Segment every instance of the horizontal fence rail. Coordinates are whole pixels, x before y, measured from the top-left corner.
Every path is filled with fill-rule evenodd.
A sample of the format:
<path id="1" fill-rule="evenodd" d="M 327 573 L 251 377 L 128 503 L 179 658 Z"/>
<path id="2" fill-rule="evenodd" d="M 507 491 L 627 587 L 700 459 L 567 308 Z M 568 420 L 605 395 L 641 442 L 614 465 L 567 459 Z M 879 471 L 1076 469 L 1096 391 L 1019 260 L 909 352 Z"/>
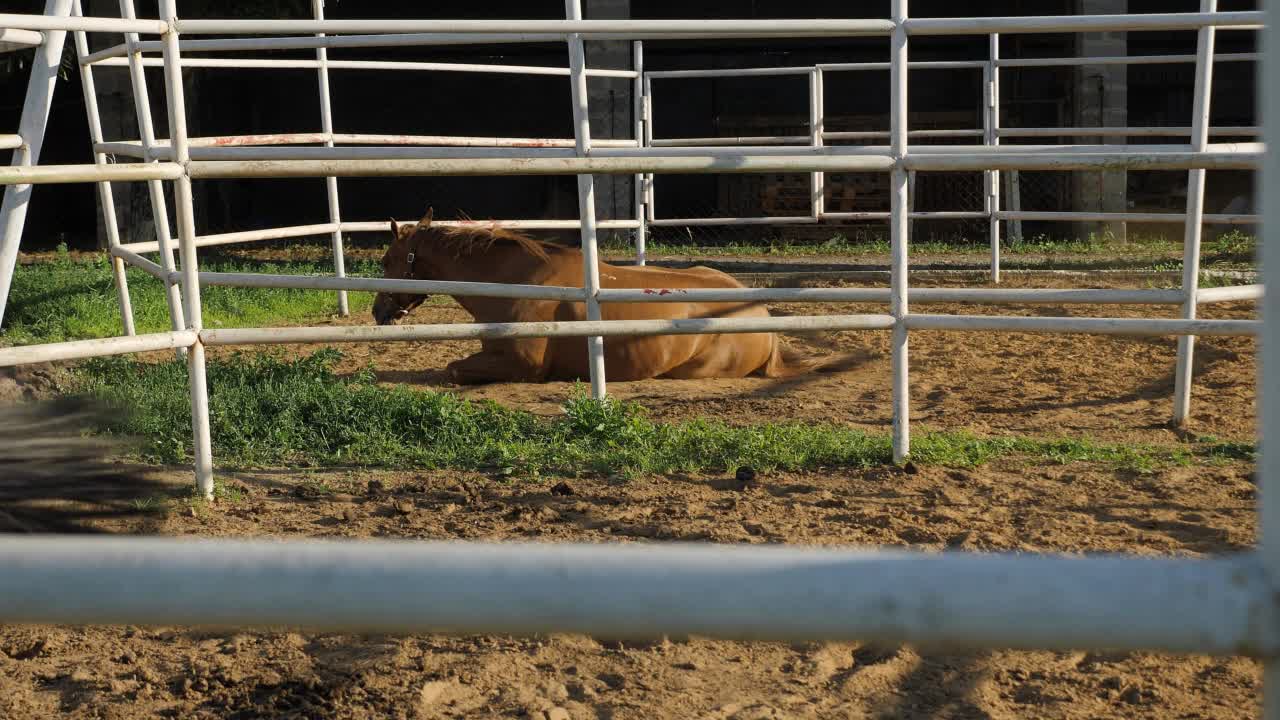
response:
<path id="1" fill-rule="evenodd" d="M 70 165 L 14 166 L 0 167 L 0 185 L 106 182 L 155 180 L 174 180 L 184 175 L 182 166 L 174 163 L 128 164 L 121 163 L 110 165 Z"/>
<path id="2" fill-rule="evenodd" d="M 192 346 L 197 340 L 197 335 L 193 330 L 179 331 L 110 338 L 85 340 L 16 347 L 0 348 L 0 367 L 78 359 L 182 348 Z"/>
<path id="3" fill-rule="evenodd" d="M 760 155 L 732 157 L 712 155 L 689 155 L 665 157 L 553 157 L 497 158 L 487 157 L 387 160 L 296 160 L 192 161 L 187 168 L 193 179 L 217 179 L 261 177 L 455 176 L 522 175 L 633 174 L 645 172 L 687 173 L 692 174 L 782 172 L 789 170 L 865 171 L 885 171 L 894 165 L 891 157 L 866 155 L 801 156 L 797 157 Z M 1184 168 L 1202 162 L 1192 153 L 1177 166 Z M 1233 156 L 1232 162 L 1249 166 L 1248 162 Z M 1202 161 L 1214 165 L 1213 159 Z"/>
<path id="4" fill-rule="evenodd" d="M 906 319 L 907 328 L 917 330 L 981 331 L 1100 334 L 1133 336 L 1194 335 L 1250 336 L 1258 334 L 1262 323 L 1252 320 L 1203 320 L 1131 318 L 1026 317 L 910 314 Z"/>
<path id="5" fill-rule="evenodd" d="M 1128 153 L 1124 152 L 1074 153 L 1062 156 L 1051 156 L 1040 154 L 1023 154 L 1016 152 L 992 153 L 919 154 L 905 157 L 902 164 L 909 170 L 948 172 L 998 170 L 1161 170 L 1190 169 L 1243 170 L 1259 168 L 1264 153 L 1256 151 L 1222 152 L 1208 152 Z M 1006 146 L 1012 150 L 1019 146 Z"/>
<path id="6" fill-rule="evenodd" d="M 1197 302 L 1204 304 L 1208 303 L 1229 302 L 1247 300 L 1261 300 L 1264 296 L 1264 289 L 1262 285 L 1253 284 L 1237 286 L 1212 288 L 1202 288 L 1197 290 Z"/>
<path id="7" fill-rule="evenodd" d="M 130 20 L 115 18 L 93 17 L 64 17 L 24 14 L 0 13 L 0 27 L 16 30 L 41 31 L 87 31 L 91 32 L 163 34 L 169 31 L 168 23 L 158 20 Z"/>
<path id="8" fill-rule="evenodd" d="M 1226 12 L 1120 14 L 1065 16 L 985 17 L 961 18 L 908 18 L 903 24 L 908 36 L 1032 33 L 1152 31 L 1163 30 L 1197 30 L 1204 27 L 1214 27 L 1219 29 L 1258 30 L 1264 21 L 1265 13 L 1258 11 Z"/>
<path id="9" fill-rule="evenodd" d="M 192 161 L 185 168 L 193 179 L 218 179 L 270 177 L 554 175 L 663 173 L 710 174 L 824 171 L 884 172 L 897 164 L 889 155 L 827 153 L 792 155 L 732 155 L 698 154 L 642 157 L 538 157 L 514 158 L 450 156 L 406 159 L 381 159 Z M 1264 152 L 1253 151 L 1136 153 L 1116 152 L 1080 153 L 1058 156 L 1015 152 L 993 153 L 916 154 L 903 159 L 901 164 L 910 170 L 967 171 L 990 169 L 1090 170 L 1105 169 L 1254 169 L 1260 164 Z M 155 163 L 138 165 L 15 167 L 0 169 L 0 184 L 113 180 L 171 179 L 183 173 L 180 166 Z"/>
<path id="10" fill-rule="evenodd" d="M 580 220 L 507 220 L 461 221 L 433 220 L 432 224 L 444 227 L 474 227 L 478 226 L 497 227 L 515 230 L 554 230 L 579 229 Z M 343 230 L 349 232 L 385 232 L 388 228 L 387 221 L 368 221 L 364 222 L 341 222 Z M 639 225 L 638 221 L 626 219 L 618 220 L 599 220 L 596 225 L 600 229 L 632 229 Z M 418 220 L 402 220 L 399 224 L 414 224 Z"/>
<path id="11" fill-rule="evenodd" d="M 996 130 L 997 136 L 1010 138 L 1021 137 L 1056 137 L 1079 136 L 1130 137 L 1191 136 L 1193 132 L 1192 127 L 1081 127 L 1077 128 L 1000 128 Z M 1255 127 L 1217 127 L 1209 129 L 1209 135 L 1230 136 L 1260 136 L 1262 129 Z"/>
<path id="12" fill-rule="evenodd" d="M 172 284 L 171 276 L 162 266 L 145 258 L 133 251 L 122 246 L 117 246 L 109 249 L 111 255 L 121 259 L 126 263 L 142 270 L 148 274 Z"/>
<path id="13" fill-rule="evenodd" d="M 346 233 L 389 233 L 389 221 L 345 221 L 343 222 L 273 228 L 198 236 L 196 242 L 197 247 L 208 247 L 323 235 L 338 231 Z M 553 230 L 577 230 L 580 226 L 579 220 L 510 220 L 506 221 L 434 221 L 433 224 L 444 227 L 493 227 L 524 231 Z M 635 220 L 611 220 L 599 222 L 598 227 L 604 230 L 624 230 L 638 228 L 639 222 Z M 160 251 L 159 242 L 124 243 L 120 247 L 133 253 L 147 253 Z M 412 225 L 417 220 L 399 220 L 399 224 Z"/>
<path id="14" fill-rule="evenodd" d="M 1021 58 L 995 59 L 990 62 L 997 68 L 1053 67 L 1089 65 L 1138 65 L 1161 64 L 1196 63 L 1199 56 L 1191 54 L 1170 54 L 1168 55 L 1139 55 L 1104 57 L 1044 58 Z M 1218 53 L 1213 55 L 1212 62 L 1250 62 L 1259 60 L 1262 56 L 1257 53 Z"/>
<path id="15" fill-rule="evenodd" d="M 233 329 L 201 331 L 200 340 L 207 345 L 291 344 L 342 342 L 411 341 L 455 339 L 508 339 L 546 337 L 589 337 L 822 331 L 887 329 L 893 327 L 894 319 L 886 314 L 745 318 L 702 318 L 675 320 L 587 320 L 540 322 L 443 324 Z"/>
<path id="16" fill-rule="evenodd" d="M 1186 295 L 1179 290 L 1036 289 L 969 288 L 915 288 L 908 291 L 909 301 L 923 303 L 1069 304 L 1181 304 Z M 606 289 L 596 293 L 601 302 L 667 303 L 674 302 L 736 302 L 748 300 L 759 302 L 889 302 L 890 290 L 886 288 L 780 288 L 688 289 L 648 288 L 638 289 Z"/>
<path id="17" fill-rule="evenodd" d="M 1275 619 L 1260 561 L 1250 556 L 1215 560 L 1035 555 L 938 554 L 760 547 L 492 544 L 451 542 L 192 540 L 145 538 L 16 538 L 0 544 L 0 616 L 9 622 L 302 627 L 335 632 L 580 633 L 613 638 L 648 638 L 666 634 L 763 641 L 850 640 L 910 643 L 931 648 L 977 648 L 1151 650 L 1265 657 L 1276 651 L 1274 634 L 1259 632 Z"/>
<path id="18" fill-rule="evenodd" d="M 529 75 L 566 76 L 570 74 L 568 68 L 556 67 L 402 61 L 328 60 L 323 65 L 328 68 L 338 70 L 393 71 L 439 71 L 473 73 Z M 235 59 L 198 58 L 184 60 L 184 67 L 255 69 L 316 69 L 322 65 L 319 60 L 287 59 Z M 636 72 L 623 70 L 594 69 L 585 73 L 590 77 L 621 78 L 635 78 Z M 125 58 L 111 57 L 92 64 L 103 66 L 128 67 L 129 61 Z M 141 63 L 147 67 L 163 67 L 163 60 L 159 58 L 144 58 Z"/>
<path id="19" fill-rule="evenodd" d="M 585 301 L 585 291 L 579 287 L 568 287 L 496 283 L 344 277 L 327 277 L 296 275 L 281 275 L 261 273 L 221 273 L 201 272 L 200 279 L 201 285 L 216 286 L 359 291 L 410 294 L 432 294 L 530 299 L 535 300 Z M 179 272 L 168 273 L 169 282 L 177 282 L 181 276 Z"/>
<path id="20" fill-rule="evenodd" d="M 288 145 L 312 145 L 330 143 L 354 145 L 465 147 L 552 148 L 572 148 L 574 141 L 570 138 L 533 138 L 421 135 L 393 135 L 330 133 L 295 133 L 230 136 L 195 137 L 190 139 L 191 149 Z M 169 139 L 159 138 L 144 147 L 139 141 L 100 143 L 95 145 L 95 151 L 158 159 L 172 159 L 172 151 Z M 600 147 L 638 147 L 637 141 L 601 139 L 596 144 Z"/>
<path id="21" fill-rule="evenodd" d="M 602 34 L 624 34 L 641 39 L 650 34 L 683 36 L 691 39 L 716 37 L 722 35 L 743 35 L 762 38 L 810 37 L 887 36 L 894 28 L 892 21 L 875 19 L 667 20 L 445 20 L 228 20 L 178 19 L 176 29 L 183 34 L 201 34 L 380 33 L 431 32 L 443 34 L 503 34 L 512 32 L 517 25 L 520 33 L 552 35 L 561 38 L 575 34 L 585 39 L 593 39 Z M 1261 13 L 1238 13 L 1253 18 Z"/>
<path id="22" fill-rule="evenodd" d="M 533 66 L 501 66 L 477 64 L 379 61 L 335 61 L 326 61 L 323 66 L 332 69 L 381 71 L 390 70 L 443 71 L 479 73 L 568 76 L 568 69 Z M 228 59 L 191 59 L 184 62 L 184 66 L 195 68 L 276 69 L 318 69 L 322 64 L 315 60 L 251 59 L 240 60 Z M 596 77 L 633 77 L 630 72 L 601 70 L 589 74 Z M 106 66 L 127 67 L 129 62 L 122 58 L 111 58 L 98 64 Z M 141 61 L 145 67 L 163 67 L 163 60 L 151 58 Z"/>
<path id="23" fill-rule="evenodd" d="M 181 41 L 180 50 L 193 52 L 390 47 L 564 43 L 566 33 L 533 33 L 509 31 L 501 33 L 396 32 L 318 36 L 198 39 Z M 701 37 L 687 32 L 664 32 L 628 33 L 594 32 L 589 36 L 595 40 L 686 40 Z M 127 55 L 129 44 L 121 44 L 82 58 L 81 63 L 95 64 L 103 59 Z M 138 52 L 157 52 L 163 50 L 163 43 L 156 41 L 143 41 L 131 44 Z M 748 39 L 762 37 L 757 33 L 715 33 L 714 37 L 724 39 Z"/>
<path id="24" fill-rule="evenodd" d="M 1049 212 L 1029 211 L 998 211 L 994 214 L 997 219 L 1006 220 L 1092 221 L 1120 221 L 1150 223 L 1186 223 L 1187 213 L 1136 213 Z M 1202 221 L 1206 224 L 1254 224 L 1260 222 L 1260 216 L 1240 214 L 1202 214 Z"/>
<path id="25" fill-rule="evenodd" d="M 35 47 L 43 43 L 43 35 L 37 31 L 0 27 L 0 52 L 8 52 L 29 47 Z"/>

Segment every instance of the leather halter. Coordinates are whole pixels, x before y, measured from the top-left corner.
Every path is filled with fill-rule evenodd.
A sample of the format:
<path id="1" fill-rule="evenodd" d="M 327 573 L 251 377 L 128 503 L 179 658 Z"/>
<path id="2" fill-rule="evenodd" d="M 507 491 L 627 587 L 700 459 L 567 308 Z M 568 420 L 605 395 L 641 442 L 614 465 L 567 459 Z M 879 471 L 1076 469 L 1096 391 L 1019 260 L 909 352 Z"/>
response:
<path id="1" fill-rule="evenodd" d="M 412 237 L 409 239 L 410 247 L 406 257 L 407 267 L 407 274 L 405 279 L 416 280 L 416 275 L 415 265 L 417 253 L 415 251 L 417 247 L 417 242 L 418 238 Z"/>
<path id="2" fill-rule="evenodd" d="M 411 250 L 407 253 L 406 259 L 407 263 L 407 273 L 404 279 L 411 280 L 417 280 L 415 266 L 417 253 Z M 402 317 L 409 312 L 404 305 L 397 304 L 398 317 Z M 418 297 L 425 300 L 425 296 L 419 296 Z M 389 295 L 389 297 L 394 297 L 394 295 Z"/>

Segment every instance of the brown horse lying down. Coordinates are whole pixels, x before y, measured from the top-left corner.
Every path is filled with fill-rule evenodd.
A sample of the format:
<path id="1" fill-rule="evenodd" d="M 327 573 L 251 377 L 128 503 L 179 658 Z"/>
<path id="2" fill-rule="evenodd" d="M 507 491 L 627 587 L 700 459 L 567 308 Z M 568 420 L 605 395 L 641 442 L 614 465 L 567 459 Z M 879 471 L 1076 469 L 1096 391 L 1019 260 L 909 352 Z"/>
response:
<path id="1" fill-rule="evenodd" d="M 448 227 L 431 224 L 432 212 L 416 225 L 399 226 L 391 220 L 392 241 L 382 261 L 385 278 L 460 281 L 579 287 L 583 285 L 583 258 L 580 250 L 544 243 L 514 232 L 478 226 Z M 661 377 L 686 379 L 744 377 L 757 372 L 772 378 L 798 374 L 815 366 L 785 349 L 772 332 L 747 334 L 685 335 L 604 338 L 607 379 L 623 381 Z M 506 381 L 584 380 L 589 374 L 586 338 L 526 338 L 482 340 L 482 351 L 446 366 L 451 381 L 461 384 Z M 706 267 L 675 269 L 612 265 L 600 262 L 600 281 L 603 288 L 739 288 L 744 286 L 726 274 Z M 585 319 L 586 307 L 579 302 L 471 297 L 454 298 L 480 323 L 564 321 Z M 755 303 L 672 303 L 602 303 L 602 320 L 768 317 L 768 309 Z M 424 295 L 378 293 L 372 312 L 377 324 L 393 324 L 426 300 Z"/>

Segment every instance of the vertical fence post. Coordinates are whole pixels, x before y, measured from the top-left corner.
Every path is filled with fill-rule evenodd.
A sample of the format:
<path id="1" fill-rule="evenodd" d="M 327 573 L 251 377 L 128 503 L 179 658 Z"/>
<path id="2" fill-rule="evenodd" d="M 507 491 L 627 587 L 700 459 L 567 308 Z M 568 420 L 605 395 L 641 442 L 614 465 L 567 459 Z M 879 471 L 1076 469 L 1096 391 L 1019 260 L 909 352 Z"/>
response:
<path id="1" fill-rule="evenodd" d="M 646 147 L 645 138 L 645 105 L 644 80 L 643 41 L 634 41 L 632 45 L 633 51 L 633 68 L 637 74 L 633 84 L 633 115 L 635 130 L 634 135 L 639 149 Z M 635 231 L 635 241 L 636 265 L 642 266 L 646 265 L 646 239 L 647 229 L 645 205 L 645 194 L 646 174 L 637 172 L 633 180 L 633 193 L 636 218 L 638 225 Z"/>
<path id="2" fill-rule="evenodd" d="M 644 132 L 643 147 L 650 147 L 653 143 L 654 112 L 652 99 L 653 95 L 651 79 L 645 75 L 642 84 L 642 108 L 644 120 Z M 656 216 L 655 205 L 654 178 L 653 173 L 646 173 L 644 182 L 646 218 L 649 223 L 653 222 Z"/>
<path id="3" fill-rule="evenodd" d="M 892 0 L 891 10 L 892 20 L 896 25 L 891 35 L 890 52 L 890 118 L 891 150 L 896 162 L 891 175 L 891 313 L 895 320 L 892 335 L 892 397 L 893 415 L 892 438 L 894 462 L 903 462 L 910 453 L 908 335 L 906 324 L 908 289 L 908 226 L 909 218 L 908 175 L 903 162 L 908 150 L 908 43 L 905 26 L 908 11 L 907 0 Z"/>
<path id="4" fill-rule="evenodd" d="M 815 66 L 810 75 L 810 124 L 811 146 L 815 148 L 820 148 L 824 146 L 825 110 L 824 105 L 823 86 L 824 80 L 821 68 Z M 811 172 L 811 213 L 815 222 L 821 222 L 825 209 L 825 174 L 821 172 Z"/>
<path id="5" fill-rule="evenodd" d="M 914 221 L 911 217 L 911 213 L 916 209 L 916 189 L 917 173 L 914 169 L 907 172 L 908 203 L 907 206 L 907 239 L 908 243 L 912 242 L 914 226 Z"/>
<path id="6" fill-rule="evenodd" d="M 1199 267 L 1206 171 L 1202 168 L 1189 169 L 1184 242 L 1182 289 L 1185 295 L 1181 316 L 1187 320 L 1196 318 Z M 1191 144 L 1193 152 L 1204 152 L 1208 142 L 1215 41 L 1215 27 L 1209 26 L 1198 29 L 1197 52 Z M 1173 421 L 1176 426 L 1185 425 L 1189 418 L 1195 341 L 1195 336 L 1182 336 L 1178 338 L 1175 378 Z M 1216 12 L 1217 0 L 1201 0 L 1200 9 L 1202 13 Z"/>
<path id="7" fill-rule="evenodd" d="M 1280 435 L 1280 396 L 1268 381 L 1274 379 L 1280 369 L 1280 292 L 1267 292 L 1260 304 L 1263 325 L 1261 337 L 1261 358 L 1257 381 L 1260 409 L 1260 489 L 1259 498 L 1260 556 L 1265 570 L 1274 584 L 1280 576 L 1280 453 L 1276 449 L 1275 441 Z M 1273 21 L 1280 12 L 1280 0 L 1264 0 L 1262 7 L 1267 13 L 1268 22 L 1261 33 L 1262 56 L 1259 81 L 1256 86 L 1265 142 L 1275 142 L 1280 135 L 1280 30 Z M 1274 288 L 1280 286 L 1280 202 L 1275 201 L 1280 187 L 1280 152 L 1266 152 L 1262 161 L 1261 183 L 1256 195 L 1263 218 L 1259 248 L 1261 256 L 1263 285 Z M 1268 720 L 1280 720 L 1280 659 L 1271 658 L 1264 661 L 1263 687 L 1263 715 Z"/>
<path id="8" fill-rule="evenodd" d="M 96 145 L 103 142 L 103 136 L 92 66 L 80 63 L 89 53 L 86 32 L 77 30 L 74 34 L 74 42 L 80 74 L 91 143 L 94 147 L 94 164 L 101 166 L 107 164 L 107 156 L 96 150 Z M 114 255 L 109 255 L 108 260 L 111 265 L 117 292 L 124 335 L 135 336 L 136 331 L 124 261 Z M 120 244 L 119 229 L 111 183 L 104 181 L 96 183 L 103 216 L 104 227 L 109 249 L 114 249 Z M 80 0 L 73 0 L 73 13 L 77 16 L 83 16 Z"/>
<path id="9" fill-rule="evenodd" d="M 66 35 L 65 31 L 44 31 L 44 42 L 35 51 L 18 130 L 23 146 L 13 152 L 12 166 L 38 164 Z M 14 184 L 6 187 L 0 206 L 0 324 L 2 326 L 32 189 L 30 184 Z M 44 15 L 66 17 L 71 13 L 72 0 L 46 0 Z"/>
<path id="10" fill-rule="evenodd" d="M 199 332 L 202 328 L 202 311 L 193 206 L 192 180 L 185 170 L 190 161 L 190 157 L 178 30 L 176 0 L 160 0 L 161 16 L 170 25 L 163 37 L 163 58 L 167 91 L 166 95 L 173 160 L 184 167 L 184 174 L 175 180 L 175 205 L 181 260 L 183 295 L 186 305 L 187 328 Z M 198 338 L 187 354 L 188 377 L 191 398 L 196 484 L 203 498 L 213 498 L 213 476 L 205 354 L 204 344 Z"/>
<path id="11" fill-rule="evenodd" d="M 601 313 L 597 294 L 600 284 L 594 190 L 594 178 L 589 172 L 577 176 L 584 276 L 585 303 L 588 320 L 601 320 Z M 583 41 L 580 35 L 571 33 L 568 37 L 576 155 L 586 157 L 591 147 L 588 107 L 588 92 Z M 606 393 L 604 351 L 602 336 L 587 337 L 591 386 L 594 399 L 603 399 Z M 565 0 L 567 19 L 582 20 L 581 0 Z"/>
<path id="12" fill-rule="evenodd" d="M 1015 214 L 1021 211 L 1020 182 L 1020 170 L 1011 170 L 1006 174 L 1005 193 L 1008 203 L 1008 209 Z M 1022 224 L 1021 219 L 1013 219 L 1008 221 L 1008 238 L 1015 243 L 1023 239 Z"/>
<path id="13" fill-rule="evenodd" d="M 330 176 L 325 178 L 328 201 L 329 221 L 336 226 L 331 235 L 331 240 L 335 273 L 336 277 L 345 277 L 345 262 L 342 233 L 340 227 L 341 219 L 337 181 L 336 177 Z M 316 51 L 322 130 L 325 136 L 325 147 L 333 148 L 333 128 L 329 79 L 326 48 L 320 46 Z M 348 292 L 340 289 L 337 293 L 338 313 L 344 317 L 349 315 Z M 314 16 L 316 20 L 324 20 L 324 0 L 312 0 Z M 316 37 L 324 37 L 325 33 L 317 33 Z"/>
<path id="14" fill-rule="evenodd" d="M 148 163 L 159 161 L 151 154 L 156 144 L 148 87 L 143 64 L 143 53 L 136 48 L 140 38 L 137 33 L 126 33 L 125 38 L 137 123 L 142 147 Z M 169 224 L 167 203 L 162 180 L 148 180 L 147 185 L 152 210 L 154 231 L 158 245 L 160 264 L 168 274 L 176 270 L 174 255 L 175 250 Z M 166 280 L 166 298 L 173 330 L 185 329 L 186 323 L 182 297 L 179 285 L 171 280 Z M 121 14 L 125 19 L 136 19 L 134 0 L 120 0 Z M 188 349 L 182 348 L 176 352 L 179 359 L 186 357 Z"/>
<path id="15" fill-rule="evenodd" d="M 986 119 L 984 126 L 986 144 L 993 146 L 999 145 L 1000 71 L 997 62 L 999 58 L 999 35 L 994 33 L 989 35 L 989 54 L 984 91 L 986 98 L 984 113 Z M 989 236 L 991 259 L 991 282 L 1000 283 L 1000 265 L 1001 257 L 1000 222 L 997 214 L 1000 210 L 1000 170 L 986 171 L 985 178 L 986 210 L 989 214 Z"/>

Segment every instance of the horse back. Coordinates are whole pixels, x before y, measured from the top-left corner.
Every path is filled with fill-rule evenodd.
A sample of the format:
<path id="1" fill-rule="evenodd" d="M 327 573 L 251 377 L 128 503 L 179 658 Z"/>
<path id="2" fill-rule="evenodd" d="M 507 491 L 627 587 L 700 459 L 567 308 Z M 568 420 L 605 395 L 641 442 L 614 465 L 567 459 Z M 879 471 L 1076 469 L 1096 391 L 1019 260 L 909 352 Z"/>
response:
<path id="1" fill-rule="evenodd" d="M 704 266 L 697 266 L 689 268 L 667 268 L 648 266 L 614 266 L 601 263 L 601 286 L 607 288 L 642 288 L 660 291 L 664 289 L 717 288 L 740 288 L 745 286 L 727 273 Z"/>

